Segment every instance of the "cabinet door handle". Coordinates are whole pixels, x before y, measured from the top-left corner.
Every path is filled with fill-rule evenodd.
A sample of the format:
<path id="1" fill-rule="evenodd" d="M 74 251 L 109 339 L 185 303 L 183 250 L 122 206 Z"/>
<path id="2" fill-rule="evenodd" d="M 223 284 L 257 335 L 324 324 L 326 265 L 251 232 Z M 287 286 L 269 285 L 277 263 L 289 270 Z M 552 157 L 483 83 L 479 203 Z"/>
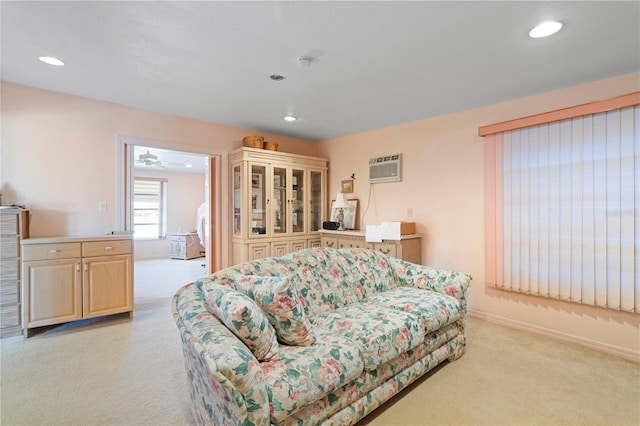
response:
<path id="1" fill-rule="evenodd" d="M 327 242 L 327 246 L 329 247 L 333 247 L 334 243 L 332 242 Z"/>
<path id="2" fill-rule="evenodd" d="M 88 270 L 88 266 L 86 262 L 84 264 L 84 271 L 87 272 Z"/>
<path id="3" fill-rule="evenodd" d="M 111 246 L 107 246 L 103 248 L 106 250 L 111 250 L 114 248 Z"/>
<path id="4" fill-rule="evenodd" d="M 380 252 L 386 255 L 390 253 L 391 249 L 379 249 Z"/>
<path id="5" fill-rule="evenodd" d="M 79 272 L 80 272 L 80 263 L 76 263 L 76 271 Z"/>
<path id="6" fill-rule="evenodd" d="M 57 249 L 56 249 L 51 249 L 47 251 L 50 253 L 57 253 L 61 251 Z"/>

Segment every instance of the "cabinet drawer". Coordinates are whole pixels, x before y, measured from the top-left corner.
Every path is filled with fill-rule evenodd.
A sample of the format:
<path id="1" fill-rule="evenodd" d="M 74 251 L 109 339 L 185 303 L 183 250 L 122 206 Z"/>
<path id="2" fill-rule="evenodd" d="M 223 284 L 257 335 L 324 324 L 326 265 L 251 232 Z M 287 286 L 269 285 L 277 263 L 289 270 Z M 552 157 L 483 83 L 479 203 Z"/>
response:
<path id="1" fill-rule="evenodd" d="M 367 242 L 362 238 L 352 238 L 346 237 L 348 238 L 338 238 L 338 248 L 356 248 L 373 249 L 373 244 Z"/>
<path id="2" fill-rule="evenodd" d="M 13 214 L 0 214 L 0 234 L 5 235 L 10 235 L 15 236 L 19 234 L 18 225 L 17 215 Z"/>
<path id="3" fill-rule="evenodd" d="M 322 247 L 334 248 L 338 248 L 338 239 L 336 238 L 332 238 L 322 237 L 321 242 Z"/>
<path id="4" fill-rule="evenodd" d="M 23 260 L 25 261 L 48 260 L 81 257 L 81 243 L 71 242 L 73 243 L 55 243 L 43 244 L 23 245 L 22 249 L 23 253 Z"/>
<path id="5" fill-rule="evenodd" d="M 393 257 L 397 257 L 397 245 L 395 244 L 380 243 L 376 243 L 374 249 L 388 256 Z"/>
<path id="6" fill-rule="evenodd" d="M 13 258 L 19 257 L 19 241 L 17 237 L 8 235 L 0 235 L 0 245 L 1 249 L 0 252 L 0 256 L 2 259 Z"/>
<path id="7" fill-rule="evenodd" d="M 82 255 L 86 257 L 110 255 L 131 254 L 132 252 L 132 240 L 113 240 L 111 241 L 100 241 L 82 242 Z"/>

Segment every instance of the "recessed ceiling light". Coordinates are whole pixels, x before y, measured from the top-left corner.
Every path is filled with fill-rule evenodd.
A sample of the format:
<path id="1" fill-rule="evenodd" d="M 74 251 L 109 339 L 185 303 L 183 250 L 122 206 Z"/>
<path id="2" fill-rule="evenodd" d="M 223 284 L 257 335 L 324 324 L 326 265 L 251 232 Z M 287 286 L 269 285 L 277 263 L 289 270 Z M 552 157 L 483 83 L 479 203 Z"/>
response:
<path id="1" fill-rule="evenodd" d="M 45 63 L 56 66 L 64 66 L 64 62 L 59 59 L 52 57 L 46 56 L 42 56 L 38 59 Z"/>
<path id="2" fill-rule="evenodd" d="M 286 77 L 282 75 L 274 74 L 270 76 L 270 80 L 271 79 L 275 81 L 281 81 L 285 79 L 286 79 Z"/>
<path id="3" fill-rule="evenodd" d="M 534 28 L 529 32 L 529 36 L 533 38 L 540 38 L 549 36 L 556 33 L 563 27 L 562 23 L 554 21 L 547 21 L 540 24 Z"/>
<path id="4" fill-rule="evenodd" d="M 283 120 L 290 122 L 295 121 L 298 119 L 294 116 L 289 115 L 282 118 L 285 119 Z"/>

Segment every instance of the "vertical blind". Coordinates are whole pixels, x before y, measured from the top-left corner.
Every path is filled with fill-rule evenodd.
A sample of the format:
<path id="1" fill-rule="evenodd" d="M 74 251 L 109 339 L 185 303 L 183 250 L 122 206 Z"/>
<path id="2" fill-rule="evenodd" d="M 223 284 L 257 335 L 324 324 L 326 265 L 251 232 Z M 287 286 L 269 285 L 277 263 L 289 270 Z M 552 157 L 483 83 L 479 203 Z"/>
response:
<path id="1" fill-rule="evenodd" d="M 499 133 L 494 136 L 496 170 L 502 169 L 502 174 L 495 179 L 496 191 L 495 204 L 496 258 L 495 285 L 506 290 L 631 312 L 640 312 L 640 222 L 638 217 L 640 200 L 640 105 Z"/>

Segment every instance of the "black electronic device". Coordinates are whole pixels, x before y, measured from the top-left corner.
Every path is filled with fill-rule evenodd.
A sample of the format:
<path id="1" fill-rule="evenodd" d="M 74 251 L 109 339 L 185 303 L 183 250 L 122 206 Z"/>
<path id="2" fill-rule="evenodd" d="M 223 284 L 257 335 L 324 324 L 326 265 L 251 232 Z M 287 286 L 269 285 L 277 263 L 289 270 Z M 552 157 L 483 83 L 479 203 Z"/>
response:
<path id="1" fill-rule="evenodd" d="M 340 226 L 340 224 L 339 222 L 331 221 L 324 221 L 322 227 L 326 230 L 338 230 Z"/>

